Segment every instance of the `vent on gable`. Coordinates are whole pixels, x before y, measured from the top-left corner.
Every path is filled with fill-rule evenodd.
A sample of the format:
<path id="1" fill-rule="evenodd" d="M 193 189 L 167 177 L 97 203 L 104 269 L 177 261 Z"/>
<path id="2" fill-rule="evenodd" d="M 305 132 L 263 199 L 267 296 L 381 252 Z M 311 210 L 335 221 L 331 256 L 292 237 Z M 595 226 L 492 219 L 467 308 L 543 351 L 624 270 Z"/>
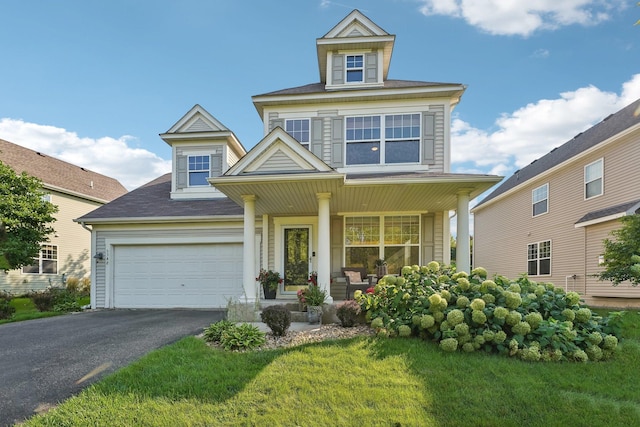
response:
<path id="1" fill-rule="evenodd" d="M 357 29 L 353 29 L 348 35 L 347 37 L 358 37 L 365 36 Z"/>
<path id="2" fill-rule="evenodd" d="M 195 122 L 190 125 L 185 131 L 188 132 L 197 132 L 208 131 L 212 130 L 210 126 L 201 118 L 198 118 Z"/>

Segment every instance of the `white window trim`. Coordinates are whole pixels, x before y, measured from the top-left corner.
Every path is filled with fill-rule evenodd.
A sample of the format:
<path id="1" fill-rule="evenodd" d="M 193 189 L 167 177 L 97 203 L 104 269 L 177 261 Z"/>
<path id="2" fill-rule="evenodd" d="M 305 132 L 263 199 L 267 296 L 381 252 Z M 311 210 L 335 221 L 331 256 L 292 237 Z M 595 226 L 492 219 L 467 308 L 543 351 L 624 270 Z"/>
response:
<path id="1" fill-rule="evenodd" d="M 343 131 L 343 139 L 344 143 L 343 152 L 343 156 L 345 168 L 369 168 L 373 166 L 391 166 L 420 165 L 422 157 L 423 125 L 423 113 L 420 111 L 414 111 L 412 112 L 388 112 L 376 114 L 365 113 L 359 114 L 352 114 L 344 116 Z M 393 163 L 386 163 L 385 149 L 386 145 L 385 131 L 386 129 L 385 120 L 387 116 L 408 115 L 419 114 L 419 130 L 418 144 L 419 150 L 417 162 Z M 347 119 L 359 117 L 373 117 L 380 116 L 380 140 L 363 140 L 351 141 L 352 143 L 367 142 L 374 142 L 379 141 L 380 145 L 380 162 L 373 164 L 347 164 L 347 146 L 350 141 L 347 140 Z M 389 142 L 394 142 L 395 138 L 391 138 Z"/>
<path id="2" fill-rule="evenodd" d="M 352 84 L 359 85 L 365 83 L 366 78 L 365 75 L 365 70 L 366 54 L 359 52 L 355 53 L 346 53 L 344 56 L 344 82 L 347 86 Z M 358 56 L 362 57 L 362 66 L 360 67 L 349 68 L 347 65 L 347 56 Z M 348 75 L 348 71 L 356 71 L 359 70 L 362 72 L 362 79 L 359 81 L 348 81 L 347 77 Z"/>
<path id="3" fill-rule="evenodd" d="M 533 218 L 541 216 L 549 213 L 550 208 L 549 199 L 549 183 L 545 183 L 545 184 L 539 186 L 533 189 L 531 195 L 532 204 L 532 208 L 531 212 Z M 534 207 L 536 203 L 539 203 L 543 201 L 543 200 L 547 200 L 546 211 L 538 214 L 534 214 Z M 546 186 L 546 198 L 540 200 L 536 202 L 534 199 L 534 195 L 535 191 Z"/>
<path id="4" fill-rule="evenodd" d="M 289 133 L 286 131 L 287 125 L 287 123 L 291 121 L 299 121 L 306 120 L 308 124 L 309 134 L 309 141 L 305 142 L 298 141 L 301 145 L 308 149 L 310 148 L 312 134 L 311 123 L 311 119 L 307 117 L 302 117 L 298 118 L 286 118 L 285 121 L 285 132 Z M 291 136 L 295 139 L 294 135 L 288 134 Z"/>
<path id="5" fill-rule="evenodd" d="M 604 172 L 605 167 L 604 163 L 604 159 L 603 157 L 590 163 L 584 166 L 583 179 L 583 194 L 584 200 L 591 200 L 604 195 L 604 185 L 605 187 L 604 177 L 605 173 Z M 597 163 L 602 162 L 601 170 L 601 174 L 600 178 L 602 182 L 600 194 L 595 195 L 587 198 L 587 184 L 596 180 L 594 180 L 587 182 L 586 176 L 588 167 Z"/>
<path id="6" fill-rule="evenodd" d="M 543 240 L 536 242 L 527 243 L 526 258 L 526 270 L 528 275 L 528 264 L 530 260 L 528 256 L 529 246 L 533 245 L 537 245 L 537 256 L 536 260 L 537 264 L 537 270 L 538 274 L 530 275 L 530 277 L 548 277 L 552 275 L 552 271 L 553 267 L 552 263 L 553 251 L 553 245 L 551 239 L 546 239 L 548 240 Z M 550 252 L 548 259 L 549 259 L 549 274 L 540 274 L 540 244 L 545 242 L 549 242 L 549 246 Z M 547 259 L 546 257 L 542 259 Z"/>
<path id="7" fill-rule="evenodd" d="M 23 268 L 20 269 L 21 274 L 32 275 L 49 275 L 51 276 L 58 275 L 59 269 L 59 254 L 58 245 L 47 243 L 45 243 L 40 246 L 40 249 L 37 257 L 38 261 L 38 273 L 24 272 Z M 55 273 L 44 273 L 42 266 L 43 259 L 42 254 L 42 248 L 45 246 L 50 246 L 55 248 L 56 252 L 56 259 L 55 257 L 56 265 L 56 269 Z M 49 260 L 51 259 L 46 259 Z"/>

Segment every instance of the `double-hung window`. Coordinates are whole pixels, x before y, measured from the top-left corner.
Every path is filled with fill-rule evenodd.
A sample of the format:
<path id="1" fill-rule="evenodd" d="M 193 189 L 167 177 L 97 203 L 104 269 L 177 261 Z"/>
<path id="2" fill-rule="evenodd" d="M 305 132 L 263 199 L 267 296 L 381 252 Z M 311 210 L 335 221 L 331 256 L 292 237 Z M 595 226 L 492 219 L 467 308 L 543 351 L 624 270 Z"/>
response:
<path id="1" fill-rule="evenodd" d="M 531 276 L 544 275 L 551 275 L 551 241 L 548 240 L 531 244 L 528 244 L 528 253 L 527 257 L 528 259 L 527 274 Z"/>
<path id="2" fill-rule="evenodd" d="M 536 188 L 532 192 L 532 214 L 534 217 L 548 212 L 548 191 L 549 187 L 548 183 Z"/>
<path id="3" fill-rule="evenodd" d="M 57 274 L 58 253 L 58 249 L 56 245 L 45 244 L 41 246 L 40 252 L 38 257 L 33 259 L 33 263 L 31 265 L 23 267 L 23 273 L 34 274 Z"/>
<path id="4" fill-rule="evenodd" d="M 603 194 L 603 159 L 600 159 L 586 166 L 584 170 L 585 195 L 585 199 L 587 199 L 598 196 Z"/>
<path id="5" fill-rule="evenodd" d="M 364 82 L 364 59 L 363 55 L 346 55 L 346 82 Z"/>
<path id="6" fill-rule="evenodd" d="M 192 155 L 188 157 L 188 184 L 190 187 L 195 186 L 205 186 L 209 185 L 207 179 L 210 175 L 210 155 Z"/>
<path id="7" fill-rule="evenodd" d="M 309 149 L 310 133 L 310 119 L 288 119 L 285 123 L 285 131 L 299 142 L 306 148 Z"/>
<path id="8" fill-rule="evenodd" d="M 420 137 L 421 133 L 420 120 L 421 116 L 418 112 L 414 114 L 382 115 L 378 116 L 359 116 L 346 118 L 346 165 L 383 164 L 408 163 L 418 163 L 420 159 Z M 384 131 L 380 128 L 384 122 Z"/>

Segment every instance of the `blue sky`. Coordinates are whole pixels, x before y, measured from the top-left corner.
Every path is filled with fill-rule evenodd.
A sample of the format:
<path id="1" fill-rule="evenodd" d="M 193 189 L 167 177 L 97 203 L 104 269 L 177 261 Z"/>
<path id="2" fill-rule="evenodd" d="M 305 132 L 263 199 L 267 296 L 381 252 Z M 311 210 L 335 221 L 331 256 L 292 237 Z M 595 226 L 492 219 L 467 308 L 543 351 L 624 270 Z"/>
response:
<path id="1" fill-rule="evenodd" d="M 388 78 L 459 83 L 469 85 L 452 120 L 453 171 L 510 174 L 640 97 L 640 26 L 634 24 L 640 17 L 636 1 L 598 0 L 346 0 L 339 2 L 324 0 L 249 1 L 235 0 L 136 1 L 132 0 L 43 2 L 0 0 L 0 56 L 0 137 L 119 179 L 130 190 L 170 170 L 170 148 L 157 135 L 166 131 L 195 104 L 200 104 L 235 133 L 248 150 L 262 138 L 262 125 L 250 96 L 319 81 L 315 42 L 356 7 L 397 39 Z"/>

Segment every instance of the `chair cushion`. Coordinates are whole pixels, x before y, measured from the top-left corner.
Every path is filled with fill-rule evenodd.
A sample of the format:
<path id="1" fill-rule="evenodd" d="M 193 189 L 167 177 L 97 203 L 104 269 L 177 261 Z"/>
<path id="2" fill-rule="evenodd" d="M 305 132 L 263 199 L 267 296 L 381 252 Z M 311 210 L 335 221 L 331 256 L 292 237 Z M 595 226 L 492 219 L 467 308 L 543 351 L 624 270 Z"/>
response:
<path id="1" fill-rule="evenodd" d="M 360 273 L 356 271 L 344 271 L 344 275 L 349 278 L 350 283 L 363 283 Z"/>

